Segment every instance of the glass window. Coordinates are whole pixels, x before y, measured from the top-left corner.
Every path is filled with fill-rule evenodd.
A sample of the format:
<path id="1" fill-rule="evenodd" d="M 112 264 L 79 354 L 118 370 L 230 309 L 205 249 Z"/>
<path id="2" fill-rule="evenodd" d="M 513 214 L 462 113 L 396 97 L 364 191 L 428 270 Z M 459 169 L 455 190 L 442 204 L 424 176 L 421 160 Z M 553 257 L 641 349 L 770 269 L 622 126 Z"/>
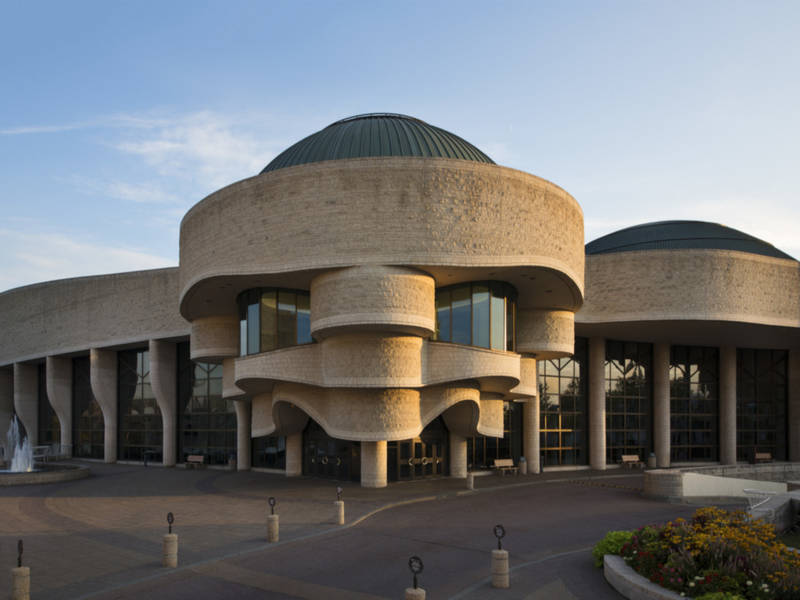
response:
<path id="1" fill-rule="evenodd" d="M 683 461 L 717 461 L 719 452 L 718 433 L 718 350 L 714 348 L 673 346 L 670 352 L 670 400 L 671 460 L 676 462 Z"/>
<path id="2" fill-rule="evenodd" d="M 277 290 L 266 290 L 261 295 L 260 328 L 260 351 L 266 351 L 271 350 L 279 347 L 277 330 L 278 326 L 277 309 Z M 248 353 L 257 353 L 259 349 L 256 349 Z"/>
<path id="3" fill-rule="evenodd" d="M 258 288 L 240 293 L 238 298 L 241 322 L 240 331 L 240 349 L 243 355 L 269 351 L 275 349 L 313 342 L 310 330 L 310 299 L 308 291 L 286 290 L 271 288 Z"/>
<path id="4" fill-rule="evenodd" d="M 583 338 L 576 338 L 574 355 L 570 357 L 537 361 L 539 388 L 540 416 L 540 442 L 544 466 L 585 464 L 588 458 L 585 422 L 588 375 L 587 362 L 587 340 Z"/>
<path id="5" fill-rule="evenodd" d="M 786 350 L 755 349 L 738 349 L 737 354 L 737 460 L 753 460 L 756 452 L 770 453 L 775 460 L 786 460 L 787 456 L 787 366 L 788 354 Z"/>
<path id="6" fill-rule="evenodd" d="M 510 285 L 500 282 L 477 282 L 458 285 L 436 291 L 436 332 L 433 339 L 437 340 L 500 350 L 514 350 L 514 308 L 516 292 Z"/>
<path id="7" fill-rule="evenodd" d="M 490 296 L 488 286 L 484 285 L 474 285 L 472 289 L 472 345 L 487 348 L 489 348 L 490 338 Z"/>
<path id="8" fill-rule="evenodd" d="M 259 316 L 259 304 L 249 304 L 247 308 L 248 338 L 247 349 L 249 354 L 259 353 L 259 333 L 260 329 Z"/>
<path id="9" fill-rule="evenodd" d="M 471 295 L 470 286 L 453 289 L 451 293 L 452 301 L 452 340 L 443 340 L 467 345 L 471 343 Z"/>
<path id="10" fill-rule="evenodd" d="M 222 398 L 222 365 L 191 361 L 188 343 L 180 343 L 178 347 L 178 461 L 185 461 L 188 455 L 205 455 L 206 464 L 223 465 L 227 464 L 230 457 L 236 453 L 236 416 L 232 400 Z"/>
<path id="11" fill-rule="evenodd" d="M 517 465 L 522 452 L 522 404 L 514 402 L 504 402 L 504 433 L 502 438 L 498 438 L 479 435 L 467 438 L 467 458 L 469 470 L 483 469 L 492 467 L 496 458 L 512 458 Z"/>
<path id="12" fill-rule="evenodd" d="M 88 356 L 73 358 L 72 364 L 73 368 L 73 402 L 72 406 L 73 414 L 73 456 L 80 458 L 87 458 L 104 459 L 104 420 L 102 412 L 92 392 L 90 381 L 90 360 Z"/>
<path id="13" fill-rule="evenodd" d="M 38 367 L 38 445 L 47 445 L 58 444 L 60 441 L 60 422 L 48 399 L 46 387 L 46 365 L 41 363 Z"/>
<path id="14" fill-rule="evenodd" d="M 623 454 L 638 455 L 641 460 L 646 460 L 651 450 L 651 377 L 652 345 L 643 343 L 607 341 L 606 346 L 605 376 L 606 380 L 606 418 L 607 462 L 612 463 L 619 463 Z"/>
<path id="15" fill-rule="evenodd" d="M 146 452 L 150 453 L 147 460 L 160 461 L 162 457 L 162 422 L 160 409 L 153 394 L 149 376 L 149 351 L 145 350 L 118 351 L 118 455 L 121 460 L 144 461 Z"/>

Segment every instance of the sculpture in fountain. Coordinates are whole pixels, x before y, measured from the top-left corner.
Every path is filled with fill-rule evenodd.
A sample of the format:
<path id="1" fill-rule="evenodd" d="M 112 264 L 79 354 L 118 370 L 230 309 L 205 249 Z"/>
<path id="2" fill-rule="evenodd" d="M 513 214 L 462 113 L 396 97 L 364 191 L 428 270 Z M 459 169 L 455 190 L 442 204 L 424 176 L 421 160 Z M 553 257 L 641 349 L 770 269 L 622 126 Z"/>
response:
<path id="1" fill-rule="evenodd" d="M 15 414 L 6 433 L 5 458 L 8 471 L 13 472 L 30 472 L 34 470 L 33 449 L 27 436 L 23 437 L 20 431 L 19 420 Z"/>

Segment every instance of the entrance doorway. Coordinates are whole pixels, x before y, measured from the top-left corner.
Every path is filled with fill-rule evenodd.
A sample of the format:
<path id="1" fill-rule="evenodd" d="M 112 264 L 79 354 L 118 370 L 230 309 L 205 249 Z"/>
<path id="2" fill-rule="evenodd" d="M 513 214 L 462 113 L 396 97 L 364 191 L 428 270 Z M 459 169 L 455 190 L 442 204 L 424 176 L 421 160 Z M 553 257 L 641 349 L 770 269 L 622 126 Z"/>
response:
<path id="1" fill-rule="evenodd" d="M 308 424 L 303 433 L 303 474 L 339 480 L 360 481 L 360 443 L 330 437 L 319 424 L 310 419 Z"/>
<path id="2" fill-rule="evenodd" d="M 418 438 L 388 443 L 387 448 L 387 477 L 389 481 L 402 481 L 444 476 L 447 472 L 447 431 L 440 416 L 426 427 Z"/>

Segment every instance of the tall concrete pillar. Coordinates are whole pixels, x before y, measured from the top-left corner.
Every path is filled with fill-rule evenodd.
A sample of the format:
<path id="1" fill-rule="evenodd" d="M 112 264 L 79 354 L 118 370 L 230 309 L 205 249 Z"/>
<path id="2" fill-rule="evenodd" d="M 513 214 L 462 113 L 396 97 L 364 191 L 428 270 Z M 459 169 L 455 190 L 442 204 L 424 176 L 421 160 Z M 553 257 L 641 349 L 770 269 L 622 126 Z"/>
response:
<path id="1" fill-rule="evenodd" d="M 536 474 L 541 472 L 540 446 L 540 398 L 536 397 L 529 397 L 523 404 L 523 452 L 526 459 L 528 473 Z"/>
<path id="2" fill-rule="evenodd" d="M 606 470 L 606 408 L 605 385 L 605 338 L 593 337 L 589 339 L 589 354 L 588 358 L 589 382 L 588 389 L 589 399 L 589 425 L 590 465 L 592 469 L 601 470 Z"/>
<path id="3" fill-rule="evenodd" d="M 788 428 L 789 443 L 788 452 L 788 459 L 793 462 L 800 462 L 800 349 L 793 349 L 789 351 L 788 374 L 788 420 L 787 424 Z"/>
<path id="4" fill-rule="evenodd" d="M 166 466 L 172 466 L 176 465 L 177 451 L 176 429 L 177 425 L 177 388 L 176 384 L 177 376 L 177 347 L 175 343 L 157 340 L 149 340 L 150 377 L 151 385 L 162 416 L 163 435 L 162 440 L 162 463 Z"/>
<path id="5" fill-rule="evenodd" d="M 0 440 L 3 440 L 14 412 L 13 381 L 13 368 L 5 369 L 0 369 Z"/>
<path id="6" fill-rule="evenodd" d="M 286 436 L 286 465 L 285 469 L 287 477 L 297 477 L 302 475 L 302 431 Z"/>
<path id="7" fill-rule="evenodd" d="M 235 399 L 234 404 L 237 420 L 237 471 L 247 471 L 251 469 L 251 431 L 252 409 L 250 400 L 245 399 Z"/>
<path id="8" fill-rule="evenodd" d="M 90 383 L 92 392 L 102 411 L 104 420 L 104 462 L 114 464 L 117 460 L 118 438 L 118 392 L 117 387 L 118 363 L 116 351 L 99 349 L 90 349 Z"/>
<path id="9" fill-rule="evenodd" d="M 720 348 L 719 362 L 720 366 L 719 412 L 720 416 L 720 463 L 725 464 L 737 464 L 737 437 L 736 433 L 737 423 L 736 407 L 737 385 L 737 353 L 735 347 L 725 346 Z"/>
<path id="10" fill-rule="evenodd" d="M 387 441 L 381 441 L 373 442 L 361 441 L 361 487 L 374 488 L 387 487 Z"/>
<path id="11" fill-rule="evenodd" d="M 653 375 L 654 449 L 658 468 L 668 468 L 670 464 L 671 438 L 670 405 L 670 345 L 665 343 L 656 343 L 653 347 Z M 641 458 L 646 461 L 646 456 Z"/>
<path id="12" fill-rule="evenodd" d="M 21 363 L 14 363 L 14 383 L 13 387 L 14 407 L 17 415 L 25 427 L 28 438 L 32 446 L 38 445 L 38 366 Z"/>
<path id="13" fill-rule="evenodd" d="M 462 479 L 467 477 L 467 443 L 466 438 L 451 432 L 449 435 L 449 448 L 450 470 L 450 476 L 454 478 L 460 478 Z"/>
<path id="14" fill-rule="evenodd" d="M 73 428 L 72 419 L 72 360 L 68 358 L 47 356 L 46 361 L 46 379 L 47 397 L 59 420 L 60 428 L 61 455 L 72 456 L 72 432 Z"/>

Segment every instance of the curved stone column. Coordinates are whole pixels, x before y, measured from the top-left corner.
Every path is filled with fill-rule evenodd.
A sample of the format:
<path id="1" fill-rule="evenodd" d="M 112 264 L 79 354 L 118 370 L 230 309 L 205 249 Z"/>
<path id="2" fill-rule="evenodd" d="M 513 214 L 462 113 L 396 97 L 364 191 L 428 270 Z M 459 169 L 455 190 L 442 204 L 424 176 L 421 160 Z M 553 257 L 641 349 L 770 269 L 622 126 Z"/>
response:
<path id="1" fill-rule="evenodd" d="M 13 382 L 13 369 L 5 369 L 0 369 L 0 435 L 4 436 L 9 426 L 10 421 L 14 413 Z"/>
<path id="2" fill-rule="evenodd" d="M 605 420 L 606 416 L 605 377 L 604 373 L 605 365 L 605 338 L 593 337 L 589 339 L 589 368 L 589 425 L 590 465 L 592 469 L 601 470 L 606 470 L 606 425 Z"/>
<path id="3" fill-rule="evenodd" d="M 72 429 L 72 360 L 67 358 L 48 356 L 46 360 L 46 377 L 47 397 L 59 420 L 60 428 L 60 442 L 62 455 L 72 456 Z"/>
<path id="4" fill-rule="evenodd" d="M 162 463 L 166 466 L 175 466 L 177 457 L 177 442 L 176 438 L 177 420 L 177 391 L 176 387 L 177 367 L 177 348 L 175 343 L 156 340 L 149 340 L 150 379 L 153 392 L 161 412 L 163 433 L 162 440 Z"/>
<path id="5" fill-rule="evenodd" d="M 13 387 L 14 407 L 17 415 L 25 427 L 28 438 L 32 446 L 38 445 L 38 366 L 21 363 L 14 363 L 14 383 Z"/>
<path id="6" fill-rule="evenodd" d="M 668 468 L 670 464 L 671 425 L 670 420 L 670 387 L 669 376 L 670 354 L 670 345 L 665 343 L 655 343 L 653 347 L 653 371 L 654 449 L 658 468 Z M 648 457 L 641 457 L 645 462 Z"/>
<path id="7" fill-rule="evenodd" d="M 361 487 L 376 488 L 387 487 L 387 441 L 369 442 L 361 441 Z"/>
<path id="8" fill-rule="evenodd" d="M 523 452 L 526 460 L 528 472 L 534 474 L 540 473 L 541 469 L 540 452 L 540 399 L 532 397 L 523 402 Z"/>
<path id="9" fill-rule="evenodd" d="M 233 400 L 237 419 L 237 471 L 247 471 L 251 469 L 251 404 L 249 400 L 242 399 Z"/>
<path id="10" fill-rule="evenodd" d="M 720 463 L 725 464 L 737 464 L 737 442 L 736 429 L 737 425 L 736 406 L 737 385 L 736 381 L 737 369 L 737 352 L 735 347 L 729 346 L 724 346 L 719 349 L 720 376 L 719 404 L 720 426 Z"/>
<path id="11" fill-rule="evenodd" d="M 450 476 L 454 478 L 466 478 L 468 469 L 467 460 L 467 443 L 466 438 L 457 434 L 449 432 L 449 448 Z"/>
<path id="12" fill-rule="evenodd" d="M 104 421 L 104 462 L 114 464 L 117 460 L 118 438 L 118 403 L 117 399 L 118 393 L 117 386 L 118 364 L 116 351 L 97 349 L 90 349 L 90 381 L 92 392 L 103 413 Z"/>
<path id="13" fill-rule="evenodd" d="M 294 477 L 302 475 L 302 432 L 298 432 L 286 436 L 286 477 Z"/>

